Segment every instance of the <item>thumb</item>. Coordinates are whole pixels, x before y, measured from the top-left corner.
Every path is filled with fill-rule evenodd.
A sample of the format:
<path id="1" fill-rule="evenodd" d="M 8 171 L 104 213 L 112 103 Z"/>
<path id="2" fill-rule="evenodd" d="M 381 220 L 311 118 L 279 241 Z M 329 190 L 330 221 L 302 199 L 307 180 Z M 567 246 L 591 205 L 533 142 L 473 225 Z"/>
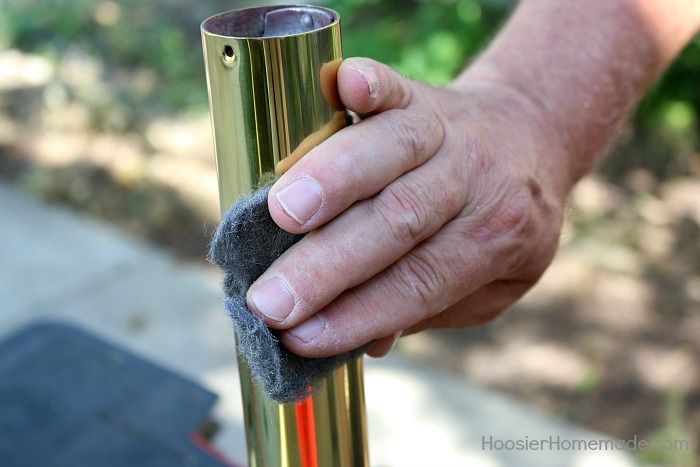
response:
<path id="1" fill-rule="evenodd" d="M 343 61 L 338 71 L 338 90 L 344 105 L 350 110 L 362 116 L 370 115 L 388 110 L 404 108 L 410 104 L 412 90 L 410 81 L 406 79 L 386 65 L 367 58 L 350 58 Z"/>

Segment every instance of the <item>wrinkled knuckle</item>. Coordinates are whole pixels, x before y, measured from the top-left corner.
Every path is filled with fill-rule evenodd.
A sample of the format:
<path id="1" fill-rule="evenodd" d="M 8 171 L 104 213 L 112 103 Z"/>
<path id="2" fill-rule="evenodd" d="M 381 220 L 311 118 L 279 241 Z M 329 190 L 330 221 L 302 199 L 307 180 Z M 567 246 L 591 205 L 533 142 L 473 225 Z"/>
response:
<path id="1" fill-rule="evenodd" d="M 398 181 L 386 187 L 375 199 L 375 207 L 380 217 L 385 223 L 394 239 L 402 244 L 414 244 L 421 240 L 428 227 L 428 213 L 421 199 L 416 195 L 416 191 L 412 190 L 402 182 Z"/>
<path id="2" fill-rule="evenodd" d="M 433 134 L 437 135 L 436 140 L 440 146 L 445 138 L 445 127 L 442 119 L 440 118 L 436 114 L 432 112 L 426 115 L 427 126 L 427 130 Z"/>
<path id="3" fill-rule="evenodd" d="M 424 147 L 424 157 L 428 157 L 433 153 L 437 151 L 444 141 L 445 131 L 442 120 L 433 112 L 421 112 L 416 114 L 414 116 L 418 130 L 418 138 Z"/>
<path id="4" fill-rule="evenodd" d="M 414 252 L 404 257 L 397 265 L 395 273 L 396 282 L 400 288 L 400 292 L 409 298 L 418 302 L 425 313 L 419 319 L 428 319 L 431 315 L 430 311 L 437 306 L 438 297 L 442 295 L 447 284 L 446 278 L 443 271 L 444 267 L 435 256 L 425 250 L 420 252 Z"/>
<path id="5" fill-rule="evenodd" d="M 497 201 L 492 213 L 484 220 L 484 227 L 492 234 L 498 236 L 511 236 L 517 238 L 524 238 L 529 236 L 533 233 L 534 223 L 532 204 L 532 197 L 527 188 L 519 186 L 506 191 Z"/>
<path id="6" fill-rule="evenodd" d="M 405 154 L 412 159 L 412 165 L 417 166 L 429 158 L 436 149 L 433 143 L 435 133 L 441 130 L 441 125 L 437 118 L 433 118 L 426 114 L 407 110 L 395 111 L 390 111 L 387 120 L 396 140 L 401 146 Z"/>

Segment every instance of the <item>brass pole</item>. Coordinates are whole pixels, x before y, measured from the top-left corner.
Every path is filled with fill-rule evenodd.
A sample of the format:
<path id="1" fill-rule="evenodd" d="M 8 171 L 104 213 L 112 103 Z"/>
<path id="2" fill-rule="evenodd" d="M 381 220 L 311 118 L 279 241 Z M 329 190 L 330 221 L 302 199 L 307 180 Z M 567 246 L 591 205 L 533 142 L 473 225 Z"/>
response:
<path id="1" fill-rule="evenodd" d="M 340 23 L 338 14 L 330 9 L 311 6 L 269 6 L 235 10 L 214 16 L 204 21 L 201 27 L 217 165 L 221 211 L 225 211 L 241 193 L 247 192 L 280 174 L 307 151 L 345 125 L 345 113 L 336 90 L 336 72 L 341 59 Z M 368 465 L 362 359 L 357 359 L 339 368 L 315 388 L 312 396 L 297 404 L 279 404 L 267 398 L 251 378 L 249 367 L 240 354 L 238 358 L 244 408 L 244 421 L 250 466 L 351 467 Z"/>

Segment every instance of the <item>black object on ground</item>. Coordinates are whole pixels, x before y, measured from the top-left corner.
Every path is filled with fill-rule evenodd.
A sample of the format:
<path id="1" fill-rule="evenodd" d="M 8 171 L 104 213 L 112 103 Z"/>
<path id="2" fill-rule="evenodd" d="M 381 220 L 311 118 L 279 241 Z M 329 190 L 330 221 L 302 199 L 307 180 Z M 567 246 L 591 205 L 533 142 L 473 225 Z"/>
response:
<path id="1" fill-rule="evenodd" d="M 150 467 L 204 466 L 209 467 L 227 465 L 196 446 L 195 432 L 198 425 L 205 419 L 217 396 L 188 380 L 144 360 L 70 325 L 51 322 L 42 322 L 28 326 L 0 342 L 0 465 L 6 467 L 51 466 Z"/>

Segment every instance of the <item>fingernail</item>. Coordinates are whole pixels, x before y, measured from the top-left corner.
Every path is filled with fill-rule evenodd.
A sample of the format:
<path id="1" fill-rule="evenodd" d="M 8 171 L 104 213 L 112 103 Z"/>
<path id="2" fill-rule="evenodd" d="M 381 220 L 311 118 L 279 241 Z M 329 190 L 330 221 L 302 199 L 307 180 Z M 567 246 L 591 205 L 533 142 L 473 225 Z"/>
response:
<path id="1" fill-rule="evenodd" d="M 326 322 L 324 318 L 318 315 L 315 315 L 298 326 L 289 330 L 289 334 L 307 343 L 313 340 L 322 333 L 326 326 Z"/>
<path id="2" fill-rule="evenodd" d="M 373 67 L 369 66 L 365 66 L 354 63 L 351 63 L 351 68 L 360 74 L 363 78 L 366 84 L 368 89 L 368 93 L 371 98 L 375 98 L 377 94 L 376 94 L 379 87 L 379 79 L 377 74 Z"/>
<path id="3" fill-rule="evenodd" d="M 256 311 L 276 321 L 282 321 L 290 314 L 294 306 L 294 298 L 284 285 L 279 277 L 274 277 L 265 282 L 251 291 L 251 300 Z"/>
<path id="4" fill-rule="evenodd" d="M 322 203 L 321 188 L 316 181 L 308 177 L 304 177 L 295 181 L 283 189 L 276 195 L 277 199 L 287 214 L 297 222 L 302 225 L 310 219 L 318 210 Z"/>

